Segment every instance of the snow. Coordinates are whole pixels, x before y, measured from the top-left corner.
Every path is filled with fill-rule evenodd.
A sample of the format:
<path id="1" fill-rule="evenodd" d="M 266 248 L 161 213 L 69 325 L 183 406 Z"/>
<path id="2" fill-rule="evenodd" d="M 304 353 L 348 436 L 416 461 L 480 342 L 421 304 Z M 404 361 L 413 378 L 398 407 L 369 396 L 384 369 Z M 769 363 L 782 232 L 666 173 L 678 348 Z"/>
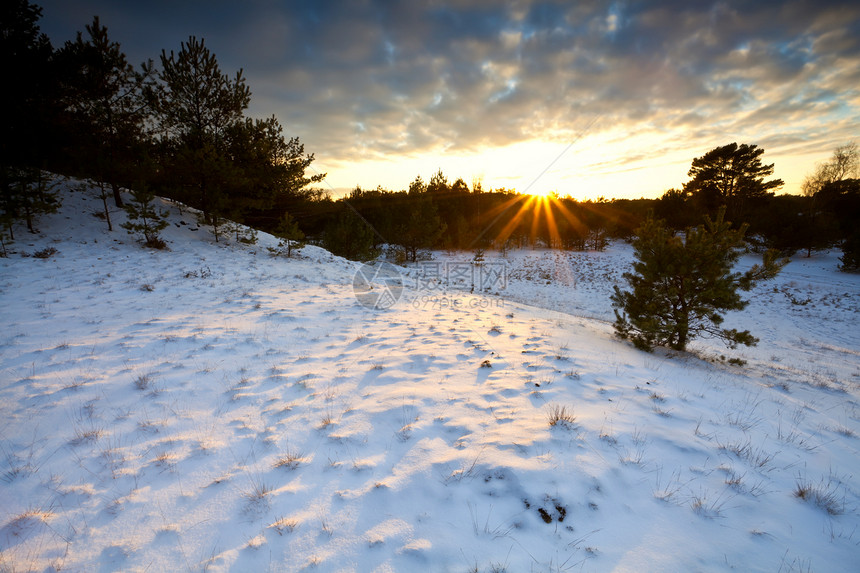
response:
<path id="1" fill-rule="evenodd" d="M 566 253 L 541 250 L 486 254 L 482 268 L 471 264 L 473 253 L 434 253 L 434 260 L 404 269 L 399 301 L 389 308 L 366 308 L 355 296 L 354 279 L 361 266 L 309 245 L 291 260 L 268 255 L 276 240 L 261 232 L 258 245 L 219 242 L 185 209 L 164 201 L 172 225 L 164 232 L 170 251 L 143 250 L 125 231 L 108 232 L 94 191 L 67 193 L 61 212 L 41 218 L 39 235 L 19 234 L 14 253 L 0 261 L 0 549 L 1 571 L 481 571 L 852 571 L 860 554 L 860 408 L 860 277 L 836 272 L 838 252 L 794 260 L 777 279 L 752 291 L 748 310 L 727 316 L 727 327 L 748 328 L 762 340 L 757 347 L 728 351 L 713 341 L 695 341 L 690 353 L 641 352 L 613 336 L 609 295 L 633 260 L 630 247 L 620 242 L 601 253 Z M 550 414 L 563 407 L 574 419 L 550 425 Z M 48 259 L 25 257 L 48 247 L 58 250 Z"/>

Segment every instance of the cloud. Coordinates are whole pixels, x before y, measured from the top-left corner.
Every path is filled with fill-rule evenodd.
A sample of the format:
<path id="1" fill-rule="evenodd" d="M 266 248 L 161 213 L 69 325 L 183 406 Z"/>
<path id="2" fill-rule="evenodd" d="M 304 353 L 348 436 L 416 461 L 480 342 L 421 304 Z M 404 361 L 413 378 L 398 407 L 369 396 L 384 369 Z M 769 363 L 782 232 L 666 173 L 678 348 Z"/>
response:
<path id="1" fill-rule="evenodd" d="M 804 140 L 830 141 L 855 137 L 860 110 L 860 7 L 854 2 L 829 1 L 695 2 L 686 1 L 582 2 L 523 0 L 511 3 L 457 0 L 389 1 L 189 2 L 112 3 L 106 0 L 82 2 L 51 0 L 44 7 L 69 20 L 76 4 L 98 14 L 126 49 L 156 57 L 162 48 L 175 50 L 190 33 L 205 37 L 227 73 L 243 67 L 253 92 L 253 114 L 279 116 L 288 133 L 298 135 L 317 156 L 341 162 L 425 154 L 464 154 L 534 139 L 569 142 L 597 117 L 592 133 L 651 134 L 659 140 L 654 149 L 622 152 L 626 156 L 648 156 L 682 144 L 703 153 L 702 146 L 733 141 L 770 141 L 795 147 Z"/>

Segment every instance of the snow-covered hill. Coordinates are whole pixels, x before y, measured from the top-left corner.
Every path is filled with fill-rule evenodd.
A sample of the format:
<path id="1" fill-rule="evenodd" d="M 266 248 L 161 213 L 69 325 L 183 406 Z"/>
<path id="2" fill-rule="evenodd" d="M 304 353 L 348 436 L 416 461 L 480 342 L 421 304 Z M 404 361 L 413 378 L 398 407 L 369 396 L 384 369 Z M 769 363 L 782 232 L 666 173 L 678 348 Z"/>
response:
<path id="1" fill-rule="evenodd" d="M 214 242 L 211 234 L 170 203 L 169 252 L 146 251 L 122 230 L 108 233 L 94 192 L 68 193 L 61 213 L 41 219 L 39 236 L 20 234 L 13 253 L 0 265 L 0 571 L 510 571 L 853 571 L 860 555 L 860 328 L 860 277 L 838 273 L 833 255 L 794 260 L 777 280 L 754 291 L 747 312 L 726 318 L 730 325 L 750 329 L 763 340 L 758 347 L 729 352 L 704 340 L 688 354 L 642 353 L 613 337 L 608 293 L 632 260 L 629 247 L 617 244 L 604 253 L 513 252 L 506 257 L 488 253 L 483 268 L 470 265 L 473 253 L 436 253 L 435 260 L 404 271 L 398 303 L 374 310 L 356 299 L 358 265 L 309 246 L 296 259 L 272 258 L 266 249 L 277 241 L 261 233 L 258 246 Z M 493 268 L 505 270 L 484 285 L 473 278 Z M 47 260 L 23 255 L 55 248 Z"/>

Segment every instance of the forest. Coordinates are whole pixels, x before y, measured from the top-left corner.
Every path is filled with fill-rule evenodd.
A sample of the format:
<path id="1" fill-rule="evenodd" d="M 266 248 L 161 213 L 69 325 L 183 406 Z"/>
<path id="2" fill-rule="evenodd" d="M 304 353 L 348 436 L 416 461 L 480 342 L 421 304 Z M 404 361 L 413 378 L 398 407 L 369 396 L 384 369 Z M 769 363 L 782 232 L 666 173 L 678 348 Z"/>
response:
<path id="1" fill-rule="evenodd" d="M 2 128 L 0 179 L 0 255 L 5 255 L 22 227 L 34 233 L 38 215 L 54 211 L 62 200 L 46 174 L 55 173 L 84 180 L 100 189 L 103 209 L 97 216 L 113 231 L 111 213 L 124 208 L 130 216 L 124 227 L 149 247 L 164 248 L 158 232 L 165 224 L 152 204 L 157 195 L 200 210 L 199 224 L 211 226 L 217 240 L 255 241 L 253 229 L 274 233 L 290 243 L 315 242 L 344 257 L 363 261 L 385 253 L 398 262 L 417 261 L 432 249 L 468 250 L 540 247 L 576 250 L 603 250 L 611 239 L 629 239 L 651 212 L 675 232 L 695 226 L 724 207 L 729 221 L 749 224 L 747 243 L 751 249 L 775 249 L 784 254 L 841 247 L 843 271 L 860 270 L 860 153 L 854 141 L 840 146 L 804 180 L 802 195 L 777 194 L 783 184 L 763 157 L 765 150 L 755 144 L 730 142 L 691 159 L 688 181 L 654 199 L 578 201 L 562 193 L 542 198 L 507 189 L 483 189 L 480 181 L 451 180 L 439 169 L 426 180 L 420 174 L 402 190 L 356 188 L 344 197 L 334 198 L 322 185 L 326 176 L 310 168 L 315 158 L 296 137 L 286 137 L 277 117 L 252 118 L 247 113 L 252 94 L 242 72 L 224 73 L 203 39 L 192 36 L 175 50 L 163 50 L 158 58 L 133 66 L 97 16 L 74 40 L 56 48 L 38 26 L 42 8 L 23 0 L 13 0 L 2 7 L 2 62 L 9 77 L 17 78 L 7 90 L 7 119 Z"/>

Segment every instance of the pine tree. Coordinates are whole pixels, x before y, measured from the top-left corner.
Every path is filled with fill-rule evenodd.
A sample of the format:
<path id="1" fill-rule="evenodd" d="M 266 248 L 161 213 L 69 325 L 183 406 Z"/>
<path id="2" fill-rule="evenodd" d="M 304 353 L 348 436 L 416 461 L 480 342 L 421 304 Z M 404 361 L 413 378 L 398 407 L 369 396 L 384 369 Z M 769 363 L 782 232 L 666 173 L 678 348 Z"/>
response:
<path id="1" fill-rule="evenodd" d="M 730 222 L 724 220 L 725 208 L 721 208 L 714 220 L 706 216 L 704 225 L 687 229 L 685 237 L 673 236 L 663 223 L 650 215 L 639 229 L 633 243 L 636 260 L 632 273 L 623 274 L 632 290 L 624 292 L 616 286 L 612 301 L 616 317 L 615 328 L 618 335 L 633 342 L 638 348 L 649 350 L 657 345 L 683 351 L 691 339 L 701 336 L 719 338 L 732 349 L 739 344 L 756 345 L 757 339 L 748 332 L 722 328 L 722 312 L 744 309 L 749 302 L 742 299 L 738 291 L 748 291 L 759 281 L 774 278 L 788 260 L 776 261 L 776 252 L 770 251 L 764 254 L 763 262 L 744 273 L 732 272 L 733 267 L 741 253 L 746 225 L 732 230 Z"/>
<path id="2" fill-rule="evenodd" d="M 269 249 L 274 255 L 285 254 L 289 259 L 294 251 L 301 249 L 304 245 L 302 242 L 305 236 L 299 227 L 297 222 L 290 214 L 285 212 L 280 221 L 279 225 L 274 234 L 280 239 L 278 249 Z"/>
<path id="3" fill-rule="evenodd" d="M 423 180 L 419 174 L 410 184 L 408 190 L 408 195 L 412 196 L 415 195 L 419 195 L 427 192 L 428 187 L 423 181 Z"/>
<path id="4" fill-rule="evenodd" d="M 774 164 L 764 165 L 761 160 L 764 150 L 755 145 L 731 143 L 711 150 L 702 157 L 694 158 L 688 174 L 692 179 L 684 185 L 684 193 L 692 196 L 702 210 L 708 213 L 715 213 L 720 206 L 727 206 L 729 215 L 735 217 L 746 215 L 751 207 L 761 200 L 772 196 L 773 190 L 783 185 L 783 181 L 779 179 L 765 181 L 764 178 L 773 174 Z"/>
<path id="5" fill-rule="evenodd" d="M 397 228 L 395 242 L 405 250 L 408 260 L 413 262 L 417 261 L 419 249 L 432 248 L 447 227 L 440 219 L 436 206 L 429 198 L 421 197 L 414 197 L 410 203 L 406 221 Z"/>
<path id="6" fill-rule="evenodd" d="M 150 60 L 137 73 L 129 63 L 119 44 L 109 39 L 107 30 L 96 16 L 91 24 L 86 26 L 87 39 L 79 32 L 74 42 L 68 41 L 56 57 L 63 72 L 63 99 L 73 132 L 69 153 L 77 165 L 78 175 L 87 176 L 95 181 L 102 192 L 106 220 L 112 229 L 106 194 L 109 189 L 116 207 L 123 208 L 120 188 L 130 186 L 145 142 L 144 124 L 149 116 L 149 109 L 143 93 L 151 86 L 155 73 Z"/>
<path id="7" fill-rule="evenodd" d="M 172 179 L 180 185 L 180 197 L 203 212 L 203 221 L 214 226 L 217 240 L 219 219 L 230 205 L 228 192 L 241 184 L 242 171 L 233 162 L 228 149 L 230 131 L 243 121 L 243 113 L 250 101 L 250 92 L 240 69 L 233 78 L 222 74 L 215 55 L 210 52 L 203 41 L 191 36 L 177 54 L 162 52 L 161 84 L 154 95 L 159 114 L 161 130 L 167 135 L 166 165 Z"/>
<path id="8" fill-rule="evenodd" d="M 435 195 L 444 195 L 448 193 L 450 189 L 447 179 L 440 168 L 431 178 L 426 188 L 426 192 Z"/>
<path id="9" fill-rule="evenodd" d="M 0 123 L 0 202 L 4 251 L 6 243 L 14 240 L 14 224 L 24 219 L 29 230 L 34 231 L 34 217 L 42 213 L 54 212 L 59 205 L 58 195 L 43 173 L 55 141 L 52 124 L 56 117 L 55 79 L 51 69 L 53 49 L 47 36 L 40 32 L 38 22 L 42 14 L 42 8 L 25 0 L 6 0 L 0 4 L 0 67 L 7 79 L 3 88 L 3 119 Z"/>
<path id="10" fill-rule="evenodd" d="M 47 173 L 35 167 L 9 168 L 4 167 L 2 192 L 3 218 L 6 223 L 10 239 L 14 240 L 13 225 L 15 221 L 23 219 L 30 233 L 38 232 L 34 226 L 36 217 L 42 214 L 54 213 L 58 210 L 61 204 L 56 182 L 50 180 Z"/>
<path id="11" fill-rule="evenodd" d="M 838 224 L 842 253 L 840 270 L 853 272 L 860 270 L 860 179 L 843 179 L 825 184 L 815 197 L 822 207 L 833 215 Z"/>
<path id="12" fill-rule="evenodd" d="M 168 221 L 164 218 L 164 214 L 157 211 L 153 203 L 155 197 L 144 184 L 140 184 L 132 193 L 132 201 L 124 206 L 128 220 L 121 225 L 130 234 L 141 234 L 145 246 L 162 250 L 166 245 L 160 237 L 159 232 L 168 226 Z"/>
<path id="13" fill-rule="evenodd" d="M 47 36 L 40 32 L 38 22 L 42 14 L 42 8 L 25 0 L 4 0 L 0 5 L 0 68 L 6 78 L 3 89 L 3 120 L 0 124 L 0 187 L 16 183 L 6 178 L 17 179 L 19 168 L 45 168 L 46 152 L 53 143 L 50 133 L 55 109 L 55 82 L 52 67 L 53 48 Z"/>
<path id="14" fill-rule="evenodd" d="M 349 259 L 362 261 L 375 258 L 378 254 L 374 246 L 374 233 L 367 223 L 351 210 L 343 209 L 335 220 L 325 227 L 323 247 L 331 252 Z"/>
<path id="15" fill-rule="evenodd" d="M 306 176 L 305 171 L 314 160 L 313 154 L 304 154 L 304 147 L 297 138 L 284 139 L 282 126 L 274 116 L 262 120 L 248 118 L 235 124 L 227 133 L 229 153 L 238 175 L 232 179 L 233 186 L 230 190 L 230 218 L 246 224 L 261 223 L 271 229 L 273 221 L 280 225 L 278 214 L 286 210 L 285 204 L 302 199 L 307 193 L 306 186 L 323 180 L 325 173 Z"/>

